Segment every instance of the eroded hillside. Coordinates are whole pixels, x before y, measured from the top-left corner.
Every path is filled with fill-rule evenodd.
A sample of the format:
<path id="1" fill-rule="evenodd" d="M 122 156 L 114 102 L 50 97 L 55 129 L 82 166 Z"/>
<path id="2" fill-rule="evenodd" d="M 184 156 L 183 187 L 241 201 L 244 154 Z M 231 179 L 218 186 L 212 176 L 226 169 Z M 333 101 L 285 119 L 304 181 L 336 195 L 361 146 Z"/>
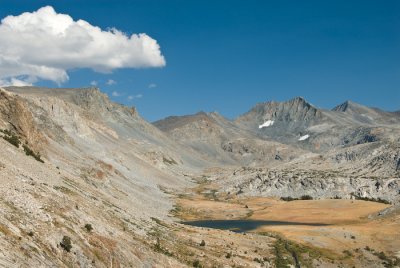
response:
<path id="1" fill-rule="evenodd" d="M 13 144 L 0 139 L 2 149 L 0 158 L 1 168 L 1 229 L 2 265 L 43 266 L 62 265 L 107 267 L 112 263 L 117 266 L 165 266 L 178 267 L 179 263 L 162 254 L 157 254 L 152 248 L 152 239 L 146 236 L 156 224 L 151 218 L 172 220 L 166 216 L 173 205 L 167 194 L 159 189 L 167 188 L 171 189 L 190 186 L 192 182 L 183 176 L 183 167 L 188 173 L 194 167 L 204 165 L 204 161 L 196 158 L 194 152 L 182 153 L 179 145 L 172 142 L 160 131 L 140 118 L 135 110 L 112 103 L 97 89 L 67 89 L 10 88 L 1 91 L 1 121 L 2 137 L 8 137 L 8 133 L 21 144 Z M 68 254 L 59 244 L 65 235 L 71 238 L 74 255 Z M 44 163 L 37 161 L 23 150 L 26 144 Z M 86 230 L 85 224 L 91 224 L 93 231 Z"/>

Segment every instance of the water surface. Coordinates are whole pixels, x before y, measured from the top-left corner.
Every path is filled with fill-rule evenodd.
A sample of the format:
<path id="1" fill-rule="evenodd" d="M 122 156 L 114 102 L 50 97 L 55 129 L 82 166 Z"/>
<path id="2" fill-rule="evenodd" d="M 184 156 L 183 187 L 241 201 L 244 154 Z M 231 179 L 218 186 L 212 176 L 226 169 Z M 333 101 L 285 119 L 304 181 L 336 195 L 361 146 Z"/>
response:
<path id="1" fill-rule="evenodd" d="M 200 227 L 217 229 L 228 230 L 241 233 L 242 232 L 246 232 L 254 230 L 262 226 L 286 226 L 284 225 L 291 226 L 327 226 L 330 224 L 318 223 L 311 223 L 293 222 L 279 221 L 257 220 L 201 220 L 197 221 L 192 221 L 182 222 L 183 224 Z"/>

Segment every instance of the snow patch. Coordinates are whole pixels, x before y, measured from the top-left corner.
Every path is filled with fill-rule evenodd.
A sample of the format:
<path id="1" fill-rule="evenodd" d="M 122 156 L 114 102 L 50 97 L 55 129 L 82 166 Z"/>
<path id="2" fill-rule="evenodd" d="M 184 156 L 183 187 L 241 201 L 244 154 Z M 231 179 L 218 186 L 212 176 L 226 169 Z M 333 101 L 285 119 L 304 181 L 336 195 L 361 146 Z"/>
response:
<path id="1" fill-rule="evenodd" d="M 259 129 L 266 127 L 272 126 L 274 123 L 274 121 L 273 120 L 269 120 L 263 123 L 264 124 L 259 125 Z"/>
<path id="2" fill-rule="evenodd" d="M 302 136 L 297 140 L 302 141 L 306 140 L 310 137 L 309 134 Z"/>

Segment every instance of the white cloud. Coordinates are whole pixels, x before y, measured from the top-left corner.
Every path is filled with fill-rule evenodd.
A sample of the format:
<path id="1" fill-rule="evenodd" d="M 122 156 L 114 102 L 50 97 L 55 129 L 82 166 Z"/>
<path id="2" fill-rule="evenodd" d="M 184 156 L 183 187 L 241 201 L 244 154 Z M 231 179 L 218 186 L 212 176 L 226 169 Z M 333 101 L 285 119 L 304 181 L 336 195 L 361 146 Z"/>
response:
<path id="1" fill-rule="evenodd" d="M 2 19 L 0 26 L 0 79 L 9 79 L 23 76 L 49 80 L 59 83 L 65 82 L 69 79 L 67 71 L 71 69 L 82 68 L 89 68 L 98 72 L 108 73 L 115 69 L 122 68 L 134 68 L 157 67 L 165 66 L 165 60 L 156 41 L 144 33 L 128 36 L 115 28 L 105 31 L 98 27 L 94 26 L 83 20 L 74 21 L 69 15 L 56 13 L 50 5 L 31 13 L 27 12 L 17 16 L 8 16 Z"/>
<path id="2" fill-rule="evenodd" d="M 29 78 L 28 78 L 24 80 L 26 81 L 15 78 L 11 78 L 7 79 L 0 79 L 0 87 L 13 86 L 19 86 L 17 87 L 26 86 L 31 86 L 33 85 L 32 83 L 34 82 L 29 82 Z"/>
<path id="3" fill-rule="evenodd" d="M 99 85 L 98 84 L 98 82 L 96 81 L 92 81 L 91 80 L 90 85 L 95 86 Z"/>
<path id="4" fill-rule="evenodd" d="M 122 96 L 122 94 L 116 91 L 113 91 L 112 94 L 113 97 L 118 97 Z"/>
<path id="5" fill-rule="evenodd" d="M 118 83 L 114 80 L 110 79 L 105 83 L 108 85 L 114 85 Z"/>
<path id="6" fill-rule="evenodd" d="M 153 83 L 152 83 L 148 85 L 148 88 L 152 89 L 150 88 L 156 88 L 157 86 L 157 84 Z"/>
<path id="7" fill-rule="evenodd" d="M 143 95 L 142 94 L 138 94 L 136 95 L 132 95 L 128 96 L 128 100 L 138 99 L 143 97 Z"/>

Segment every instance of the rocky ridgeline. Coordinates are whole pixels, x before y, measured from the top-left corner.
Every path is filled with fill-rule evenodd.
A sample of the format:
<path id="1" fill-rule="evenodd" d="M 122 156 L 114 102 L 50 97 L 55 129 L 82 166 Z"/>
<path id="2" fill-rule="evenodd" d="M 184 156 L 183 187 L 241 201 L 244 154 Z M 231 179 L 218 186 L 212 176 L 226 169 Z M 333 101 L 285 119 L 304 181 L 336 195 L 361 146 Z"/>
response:
<path id="1" fill-rule="evenodd" d="M 398 112 L 386 112 L 376 108 L 371 108 L 349 101 L 343 103 L 331 110 L 322 109 L 314 106 L 300 96 L 285 102 L 277 102 L 273 101 L 257 104 L 246 113 L 234 120 L 230 120 L 214 113 L 200 113 L 193 115 L 171 117 L 152 123 L 175 141 L 193 149 L 217 165 L 223 166 L 227 163 L 239 166 L 253 166 L 272 167 L 295 161 L 300 162 L 307 166 L 315 166 L 314 162 L 309 157 L 318 156 L 325 161 L 317 161 L 322 166 L 339 170 L 344 169 L 353 169 L 357 175 L 382 176 L 399 176 L 400 117 Z"/>
<path id="2" fill-rule="evenodd" d="M 336 171 L 304 170 L 274 170 L 251 168 L 244 168 L 225 175 L 225 179 L 219 181 L 225 193 L 247 196 L 284 197 L 299 199 L 303 196 L 309 196 L 315 199 L 362 199 L 399 204 L 400 200 L 400 178 L 382 177 L 363 177 L 347 175 Z"/>

